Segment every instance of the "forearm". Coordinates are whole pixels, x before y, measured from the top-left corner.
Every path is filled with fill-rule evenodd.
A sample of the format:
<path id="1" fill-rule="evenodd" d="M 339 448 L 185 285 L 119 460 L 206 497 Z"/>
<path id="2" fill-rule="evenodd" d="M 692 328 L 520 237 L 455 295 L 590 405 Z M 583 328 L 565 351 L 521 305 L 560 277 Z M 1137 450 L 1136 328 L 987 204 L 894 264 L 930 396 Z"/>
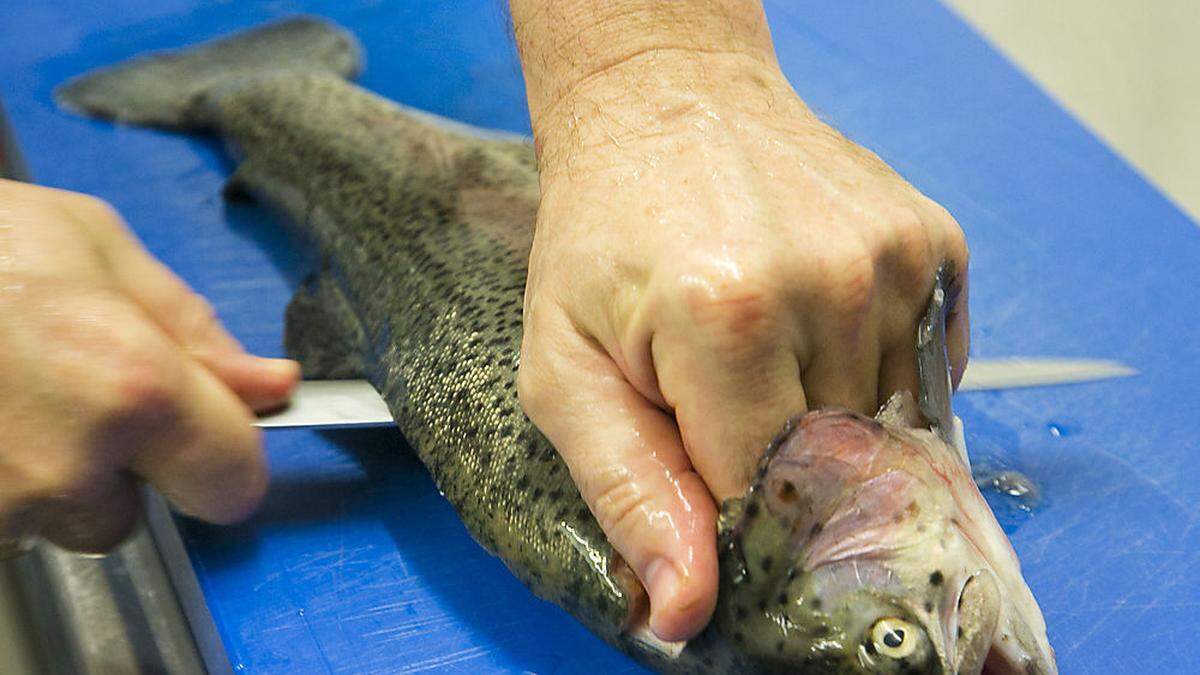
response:
<path id="1" fill-rule="evenodd" d="M 533 128 L 540 150 L 559 141 L 566 129 L 586 136 L 594 118 L 607 118 L 611 123 L 600 134 L 636 121 L 642 127 L 705 99 L 718 88 L 732 98 L 766 105 L 787 86 L 779 72 L 761 0 L 511 0 L 515 36 L 521 55 Z"/>

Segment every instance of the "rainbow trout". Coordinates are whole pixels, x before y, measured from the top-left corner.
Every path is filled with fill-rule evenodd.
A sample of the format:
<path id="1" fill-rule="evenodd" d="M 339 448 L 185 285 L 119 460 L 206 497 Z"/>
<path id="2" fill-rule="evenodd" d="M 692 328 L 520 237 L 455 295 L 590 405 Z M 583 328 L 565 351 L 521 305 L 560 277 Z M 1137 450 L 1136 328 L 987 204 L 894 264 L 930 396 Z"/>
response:
<path id="1" fill-rule="evenodd" d="M 226 192 L 258 198 L 286 213 L 321 256 L 320 270 L 306 281 L 286 310 L 286 348 L 313 378 L 366 377 L 381 392 L 404 435 L 476 539 L 539 596 L 560 605 L 613 645 L 662 672 L 915 673 L 1052 673 L 1056 671 L 1040 611 L 1020 574 L 1017 558 L 957 453 L 923 425 L 911 396 L 899 395 L 874 419 L 843 410 L 820 410 L 794 419 L 766 452 L 755 482 L 744 496 L 722 504 L 719 533 L 721 583 L 716 614 L 702 634 L 684 644 L 659 642 L 646 630 L 645 592 L 608 543 L 555 450 L 522 413 L 515 390 L 527 264 L 539 195 L 534 150 L 524 138 L 476 129 L 391 103 L 347 82 L 360 68 L 360 49 L 349 34 L 324 22 L 301 17 L 176 53 L 139 58 L 81 77 L 60 89 L 59 100 L 76 111 L 120 122 L 219 134 L 239 161 Z"/>

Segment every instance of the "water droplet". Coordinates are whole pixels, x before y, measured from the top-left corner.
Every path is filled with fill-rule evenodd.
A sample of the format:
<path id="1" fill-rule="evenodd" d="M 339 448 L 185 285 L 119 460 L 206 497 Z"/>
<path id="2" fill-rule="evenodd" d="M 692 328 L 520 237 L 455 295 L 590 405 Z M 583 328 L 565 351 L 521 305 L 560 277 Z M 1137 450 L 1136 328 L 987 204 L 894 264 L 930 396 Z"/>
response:
<path id="1" fill-rule="evenodd" d="M 1042 496 L 1040 487 L 1026 475 L 1016 471 L 1004 469 L 982 472 L 976 475 L 976 482 L 983 491 L 997 518 L 1005 532 L 1011 534 L 1020 524 L 1033 515 L 1034 510 L 1041 505 Z"/>
<path id="2" fill-rule="evenodd" d="M 1028 477 L 1016 471 L 1007 470 L 996 473 L 987 480 L 990 487 L 1000 493 L 1017 499 L 1019 508 L 1030 510 L 1036 505 L 1040 497 L 1040 491 L 1035 483 Z"/>
<path id="3" fill-rule="evenodd" d="M 1036 488 L 1029 482 L 1027 478 L 1014 472 L 1009 472 L 1002 475 L 996 479 L 996 484 L 998 489 L 1005 494 L 1016 497 L 1022 497 L 1028 495 Z"/>
<path id="4" fill-rule="evenodd" d="M 1051 436 L 1056 438 L 1069 436 L 1076 432 L 1077 430 L 1073 425 L 1059 421 L 1051 421 L 1046 426 L 1048 432 Z"/>

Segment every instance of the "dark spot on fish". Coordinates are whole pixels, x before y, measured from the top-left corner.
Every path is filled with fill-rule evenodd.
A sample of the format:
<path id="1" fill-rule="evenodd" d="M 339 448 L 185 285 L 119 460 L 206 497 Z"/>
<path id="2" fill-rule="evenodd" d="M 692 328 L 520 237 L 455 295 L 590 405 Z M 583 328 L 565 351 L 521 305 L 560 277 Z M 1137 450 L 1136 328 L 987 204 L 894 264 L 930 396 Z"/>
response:
<path id="1" fill-rule="evenodd" d="M 738 605 L 739 606 L 735 606 L 735 616 L 738 620 L 742 620 L 746 619 L 748 615 L 748 611 L 742 606 Z"/>
<path id="2" fill-rule="evenodd" d="M 818 535 L 823 529 L 823 524 L 817 521 L 812 527 L 809 534 L 810 537 L 814 537 Z"/>
<path id="3" fill-rule="evenodd" d="M 758 602 L 758 608 L 760 612 L 765 612 L 767 607 L 767 603 L 765 599 L 760 599 Z"/>
<path id="4" fill-rule="evenodd" d="M 779 605 L 784 605 L 788 604 L 789 599 L 786 593 L 781 592 L 777 597 L 777 601 Z"/>
<path id="5" fill-rule="evenodd" d="M 814 610 L 821 610 L 822 606 L 822 600 L 818 597 L 813 597 L 810 603 Z"/>
<path id="6" fill-rule="evenodd" d="M 940 570 L 936 570 L 930 574 L 929 579 L 929 583 L 934 586 L 940 586 L 944 582 L 944 578 L 943 574 Z"/>
<path id="7" fill-rule="evenodd" d="M 745 516 L 748 518 L 753 518 L 758 515 L 759 510 L 758 503 L 752 502 L 746 506 L 745 511 Z"/>
<path id="8" fill-rule="evenodd" d="M 778 497 L 783 503 L 793 503 L 798 497 L 798 492 L 794 484 L 790 481 L 785 480 L 779 488 Z"/>
<path id="9" fill-rule="evenodd" d="M 764 556 L 760 564 L 761 568 L 764 573 L 769 573 L 771 568 L 773 564 L 773 560 L 771 556 Z"/>
<path id="10" fill-rule="evenodd" d="M 544 490 L 539 487 L 533 490 L 532 497 L 533 500 L 536 501 L 540 500 L 544 493 Z"/>
<path id="11" fill-rule="evenodd" d="M 826 637 L 831 634 L 832 631 L 830 625 L 823 623 L 813 627 L 812 634 L 817 637 Z"/>
<path id="12" fill-rule="evenodd" d="M 961 626 L 957 626 L 957 637 L 961 638 L 963 635 L 963 630 Z"/>
<path id="13" fill-rule="evenodd" d="M 873 641 L 871 640 L 867 640 L 862 643 L 867 653 L 871 655 L 876 655 L 877 651 Z"/>
<path id="14" fill-rule="evenodd" d="M 797 575 L 797 571 L 795 567 L 792 567 L 788 572 L 786 577 L 789 582 L 794 580 Z"/>
<path id="15" fill-rule="evenodd" d="M 775 651 L 780 654 L 783 650 L 785 645 L 783 641 L 777 641 L 775 644 Z"/>
<path id="16" fill-rule="evenodd" d="M 925 612 L 930 613 L 932 613 L 933 609 L 933 603 L 930 601 L 925 601 L 924 606 Z"/>

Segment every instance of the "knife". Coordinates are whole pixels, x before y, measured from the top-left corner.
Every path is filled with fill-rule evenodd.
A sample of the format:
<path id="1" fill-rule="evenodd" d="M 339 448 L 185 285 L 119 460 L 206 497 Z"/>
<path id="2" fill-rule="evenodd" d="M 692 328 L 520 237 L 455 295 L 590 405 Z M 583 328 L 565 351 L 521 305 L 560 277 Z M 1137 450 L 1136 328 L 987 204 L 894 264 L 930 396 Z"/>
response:
<path id="1" fill-rule="evenodd" d="M 303 427 L 312 428 L 374 427 L 393 425 L 394 421 L 383 400 L 370 383 L 364 380 L 308 380 L 300 383 L 294 392 L 289 407 L 259 417 L 255 425 L 266 429 Z M 1134 375 L 1138 371 L 1115 361 L 1094 359 L 1020 358 L 971 360 L 958 391 L 994 390 L 1079 383 Z"/>
<path id="2" fill-rule="evenodd" d="M 919 380 L 918 402 L 922 413 L 935 432 L 948 444 L 955 445 L 957 420 L 952 411 L 952 397 L 953 393 L 946 338 L 946 321 L 948 309 L 953 301 L 949 296 L 954 271 L 951 263 L 942 264 L 936 272 L 934 286 L 924 315 L 918 327 L 916 346 Z"/>

